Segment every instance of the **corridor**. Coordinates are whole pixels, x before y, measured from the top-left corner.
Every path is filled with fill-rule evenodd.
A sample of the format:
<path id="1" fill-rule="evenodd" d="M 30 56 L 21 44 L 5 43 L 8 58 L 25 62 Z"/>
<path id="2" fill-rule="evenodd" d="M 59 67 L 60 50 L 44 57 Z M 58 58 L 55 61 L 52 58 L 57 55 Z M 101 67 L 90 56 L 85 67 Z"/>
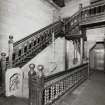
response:
<path id="1" fill-rule="evenodd" d="M 58 105 L 105 105 L 105 74 L 102 72 L 95 72 L 90 78 L 90 79 L 86 81 L 82 84 L 76 89 L 73 91 L 66 94 L 63 98 L 59 100 L 60 101 L 55 104 Z"/>

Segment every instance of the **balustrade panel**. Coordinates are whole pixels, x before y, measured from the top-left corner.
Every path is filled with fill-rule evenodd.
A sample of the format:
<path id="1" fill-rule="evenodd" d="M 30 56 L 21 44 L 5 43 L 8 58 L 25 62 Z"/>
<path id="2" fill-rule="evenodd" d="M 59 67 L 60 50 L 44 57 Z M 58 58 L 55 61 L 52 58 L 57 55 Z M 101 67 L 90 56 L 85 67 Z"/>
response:
<path id="1" fill-rule="evenodd" d="M 86 79 L 87 79 L 88 66 L 89 65 L 85 64 L 79 68 L 74 70 L 75 71 L 70 72 L 70 71 L 65 74 L 64 72 L 64 74 L 60 76 L 60 79 L 59 76 L 57 81 L 56 79 L 54 83 L 54 80 L 51 82 L 48 80 L 45 82 L 44 95 L 45 99 L 44 97 L 44 105 L 49 105 L 55 101 L 56 99 L 60 97 L 66 92 L 70 89 L 72 89 L 80 84 Z M 46 78 L 48 79 L 50 78 Z M 47 81 L 47 85 L 46 83 Z"/>
<path id="2" fill-rule="evenodd" d="M 52 37 L 52 35 L 53 31 L 56 39 L 57 37 L 55 36 L 60 33 L 62 29 L 61 26 L 62 25 L 60 21 L 58 22 L 57 22 L 46 27 L 36 32 L 29 36 L 28 36 L 21 40 L 14 43 L 13 44 L 14 53 L 13 51 L 14 55 L 15 53 L 15 58 L 13 54 L 13 65 L 15 66 L 19 66 L 20 64 L 19 62 L 27 63 L 29 60 L 28 61 L 27 57 L 31 59 L 32 56 L 35 55 L 44 49 L 47 45 L 51 43 Z"/>

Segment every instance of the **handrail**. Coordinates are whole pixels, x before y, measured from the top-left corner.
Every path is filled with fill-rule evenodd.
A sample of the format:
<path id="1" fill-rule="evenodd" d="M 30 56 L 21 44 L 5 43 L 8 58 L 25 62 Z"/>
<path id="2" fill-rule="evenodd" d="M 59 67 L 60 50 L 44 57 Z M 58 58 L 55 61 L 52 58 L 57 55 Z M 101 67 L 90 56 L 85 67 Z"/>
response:
<path id="1" fill-rule="evenodd" d="M 85 64 L 80 64 L 80 65 L 69 69 L 69 70 L 59 72 L 55 74 L 50 75 L 45 77 L 45 82 L 52 80 L 61 76 L 69 73 L 75 70 L 76 69 L 80 68 L 88 64 L 89 63 L 83 63 Z"/>
<path id="2" fill-rule="evenodd" d="M 72 22 L 72 18 L 73 19 L 79 15 L 81 15 L 82 17 L 81 17 L 79 21 L 79 24 L 81 22 L 83 18 L 82 18 L 84 16 L 82 16 L 82 12 L 86 10 L 92 9 L 96 7 L 103 6 L 105 5 L 105 2 L 101 1 L 103 2 L 100 2 L 96 4 L 92 4 L 88 6 L 84 7 L 80 10 L 78 11 L 73 15 L 71 17 L 65 18 L 63 19 L 68 20 L 64 23 L 68 24 L 71 20 Z M 96 16 L 98 14 L 93 14 Z"/>
<path id="3" fill-rule="evenodd" d="M 90 53 L 96 46 L 96 42 L 91 48 L 89 51 Z"/>
<path id="4" fill-rule="evenodd" d="M 30 35 L 29 35 L 26 37 L 20 40 L 15 42 L 14 45 L 14 47 L 24 41 L 25 41 L 30 38 L 36 35 L 41 32 L 54 25 L 60 22 L 58 21 L 56 22 L 51 24 L 35 32 Z"/>
<path id="5" fill-rule="evenodd" d="M 103 5 L 105 4 L 105 1 L 103 1 L 101 2 L 89 5 L 83 8 L 82 10 L 86 10 L 87 9 L 92 8 Z"/>
<path id="6" fill-rule="evenodd" d="M 58 36 L 58 35 L 62 30 L 62 22 L 60 21 L 58 21 L 54 23 L 47 26 L 32 34 L 14 43 L 13 44 L 13 65 L 14 67 L 18 66 L 21 67 L 34 57 L 42 50 L 46 47 L 47 47 L 47 45 L 51 43 L 52 39 L 52 33 L 56 34 L 55 35 L 55 40 Z"/>

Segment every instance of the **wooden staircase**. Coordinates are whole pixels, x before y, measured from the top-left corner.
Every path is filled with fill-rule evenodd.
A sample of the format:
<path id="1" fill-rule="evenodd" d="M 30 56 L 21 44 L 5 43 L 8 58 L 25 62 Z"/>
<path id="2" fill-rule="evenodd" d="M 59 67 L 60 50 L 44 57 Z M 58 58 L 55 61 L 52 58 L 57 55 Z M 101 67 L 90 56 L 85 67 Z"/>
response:
<path id="1" fill-rule="evenodd" d="M 60 36 L 63 37 L 64 37 L 69 40 L 80 40 L 81 37 L 85 39 L 83 40 L 86 40 L 86 29 L 88 28 L 101 27 L 105 25 L 105 21 L 104 14 L 105 16 L 105 11 L 104 6 L 105 8 L 105 2 L 102 1 L 96 4 L 92 4 L 88 6 L 83 8 L 81 5 L 81 7 L 79 11 L 78 11 L 72 16 L 68 18 L 64 18 L 62 23 L 62 21 L 60 21 L 56 22 L 34 33 L 14 43 L 13 44 L 13 67 L 22 67 L 24 65 L 39 53 L 44 49 L 51 43 L 52 39 L 52 33 L 56 34 L 55 35 L 55 39 Z"/>

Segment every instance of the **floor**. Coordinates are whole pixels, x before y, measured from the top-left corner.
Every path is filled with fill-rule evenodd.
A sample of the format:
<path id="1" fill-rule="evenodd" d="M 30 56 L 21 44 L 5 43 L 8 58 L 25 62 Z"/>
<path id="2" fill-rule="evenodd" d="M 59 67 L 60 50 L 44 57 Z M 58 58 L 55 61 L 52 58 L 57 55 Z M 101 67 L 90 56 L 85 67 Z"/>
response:
<path id="1" fill-rule="evenodd" d="M 57 101 L 59 102 L 55 104 L 58 105 L 105 105 L 105 74 L 102 72 L 96 72 L 95 74 L 90 77 L 90 79 L 85 82 L 75 90 L 72 92 L 70 92 L 59 101 Z"/>
<path id="2" fill-rule="evenodd" d="M 102 72 L 97 72 L 88 79 L 90 80 L 88 80 L 82 84 L 78 88 L 73 91 L 66 94 L 55 104 L 53 105 L 105 105 L 105 74 Z M 11 97 L 7 98 L 3 96 L 1 96 L 0 99 L 0 105 L 28 105 L 28 100 L 16 98 L 15 97 Z"/>

